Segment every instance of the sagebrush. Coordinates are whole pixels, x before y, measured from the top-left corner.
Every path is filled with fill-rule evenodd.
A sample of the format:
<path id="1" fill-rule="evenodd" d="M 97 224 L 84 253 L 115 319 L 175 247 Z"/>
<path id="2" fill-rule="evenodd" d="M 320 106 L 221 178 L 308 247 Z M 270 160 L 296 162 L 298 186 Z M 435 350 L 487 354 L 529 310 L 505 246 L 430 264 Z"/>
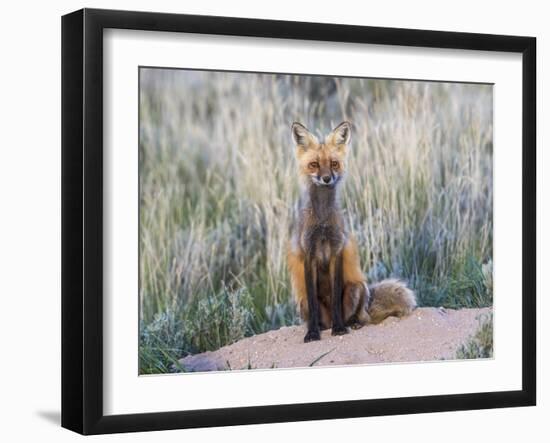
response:
<path id="1" fill-rule="evenodd" d="M 457 350 L 456 357 L 458 359 L 468 359 L 489 358 L 493 358 L 493 316 L 491 314 L 480 317 L 479 320 L 480 326 L 473 336 Z"/>

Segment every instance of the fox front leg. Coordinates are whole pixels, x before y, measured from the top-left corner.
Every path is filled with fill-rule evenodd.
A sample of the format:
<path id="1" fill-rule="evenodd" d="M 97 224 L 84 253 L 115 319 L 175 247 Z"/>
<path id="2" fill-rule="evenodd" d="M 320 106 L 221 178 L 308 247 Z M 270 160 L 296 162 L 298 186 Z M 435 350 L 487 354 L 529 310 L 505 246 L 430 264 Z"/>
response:
<path id="1" fill-rule="evenodd" d="M 320 311 L 317 290 L 317 270 L 316 265 L 312 257 L 307 253 L 304 263 L 305 279 L 309 314 L 307 326 L 307 332 L 304 338 L 304 342 L 307 342 L 320 340 Z"/>
<path id="2" fill-rule="evenodd" d="M 344 323 L 343 314 L 343 255 L 341 252 L 332 260 L 330 268 L 330 274 L 332 285 L 332 295 L 331 293 L 332 305 L 332 335 L 343 335 L 349 332 Z"/>

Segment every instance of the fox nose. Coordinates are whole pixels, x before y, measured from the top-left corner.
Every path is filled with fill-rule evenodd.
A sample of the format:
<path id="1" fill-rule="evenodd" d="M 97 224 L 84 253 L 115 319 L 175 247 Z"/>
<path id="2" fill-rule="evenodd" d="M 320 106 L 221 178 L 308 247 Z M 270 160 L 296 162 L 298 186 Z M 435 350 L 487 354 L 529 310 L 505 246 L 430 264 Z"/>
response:
<path id="1" fill-rule="evenodd" d="M 331 181 L 331 176 L 329 175 L 324 175 L 322 178 L 323 182 L 327 184 Z"/>

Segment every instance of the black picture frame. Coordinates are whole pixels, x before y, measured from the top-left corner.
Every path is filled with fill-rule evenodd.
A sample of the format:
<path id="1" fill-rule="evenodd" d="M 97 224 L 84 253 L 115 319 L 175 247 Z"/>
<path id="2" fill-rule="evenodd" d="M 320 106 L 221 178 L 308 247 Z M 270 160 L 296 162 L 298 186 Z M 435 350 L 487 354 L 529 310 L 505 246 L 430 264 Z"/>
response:
<path id="1" fill-rule="evenodd" d="M 62 426 L 83 434 L 94 434 L 293 421 L 524 406 L 536 405 L 536 94 L 536 38 L 527 37 L 310 23 L 157 13 L 83 9 L 62 17 Z M 523 186 L 522 279 L 522 390 L 511 391 L 298 404 L 105 416 L 103 412 L 103 341 L 102 336 L 103 314 L 102 286 L 103 282 L 103 111 L 103 30 L 109 28 L 308 40 L 521 53 L 523 66 L 522 129 Z"/>

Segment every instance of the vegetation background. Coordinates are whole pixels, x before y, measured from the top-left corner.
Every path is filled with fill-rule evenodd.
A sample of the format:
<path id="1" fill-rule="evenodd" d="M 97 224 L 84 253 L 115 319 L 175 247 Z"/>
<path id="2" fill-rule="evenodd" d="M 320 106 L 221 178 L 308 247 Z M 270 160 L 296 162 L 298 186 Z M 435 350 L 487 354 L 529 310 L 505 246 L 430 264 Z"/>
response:
<path id="1" fill-rule="evenodd" d="M 250 335 L 298 322 L 286 268 L 286 245 L 298 195 L 297 178 L 290 128 L 292 121 L 301 121 L 313 132 L 324 135 L 344 119 L 353 123 L 348 175 L 343 194 L 343 204 L 350 227 L 358 241 L 363 266 L 370 282 L 393 276 L 404 279 L 416 290 L 420 306 L 481 307 L 492 305 L 493 98 L 492 85 L 413 81 L 197 71 L 141 68 L 140 73 L 140 132 L 139 139 L 140 197 L 140 374 L 171 372 L 178 359 L 187 354 L 216 349 Z"/>

